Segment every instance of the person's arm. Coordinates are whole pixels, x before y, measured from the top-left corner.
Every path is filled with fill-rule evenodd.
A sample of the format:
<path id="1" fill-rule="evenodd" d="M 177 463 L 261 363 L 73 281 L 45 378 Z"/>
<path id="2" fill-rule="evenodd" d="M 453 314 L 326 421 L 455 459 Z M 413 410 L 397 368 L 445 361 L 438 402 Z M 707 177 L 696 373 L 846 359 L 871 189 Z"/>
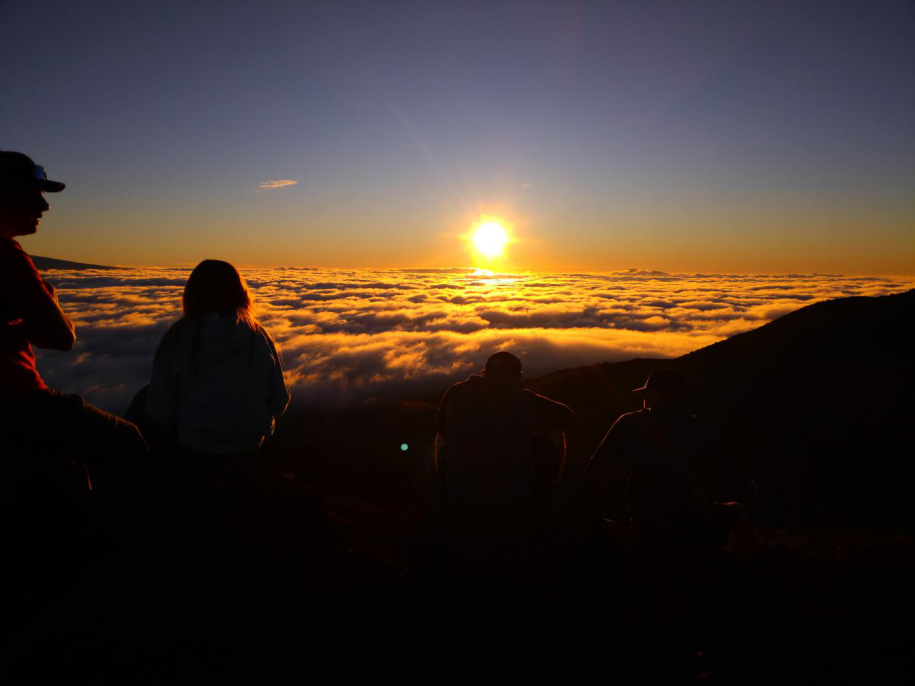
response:
<path id="1" fill-rule="evenodd" d="M 536 423 L 537 431 L 548 432 L 558 430 L 565 430 L 572 426 L 577 418 L 573 410 L 566 405 L 528 390 L 534 396 L 537 416 Z"/>
<path id="2" fill-rule="evenodd" d="M 31 344 L 39 348 L 66 351 L 71 350 L 76 340 L 74 325 L 68 316 L 64 313 L 59 304 L 55 287 L 39 278 L 37 272 L 24 285 L 22 302 L 23 310 L 22 316 L 25 336 Z"/>
<path id="3" fill-rule="evenodd" d="M 174 358 L 178 335 L 178 323 L 166 332 L 155 354 L 150 384 L 144 411 L 147 417 L 156 424 L 162 427 L 175 427 L 178 423 L 178 407 L 179 397 L 177 385 L 177 380 L 174 370 Z"/>
<path id="4" fill-rule="evenodd" d="M 436 432 L 444 438 L 447 438 L 447 407 L 452 390 L 450 387 L 443 397 L 435 417 L 434 424 Z"/>
<path id="5" fill-rule="evenodd" d="M 586 513 L 592 522 L 599 523 L 606 517 L 621 525 L 628 525 L 628 514 L 626 508 L 626 495 L 628 472 L 624 447 L 625 420 L 621 417 L 613 425 L 591 458 L 584 472 L 584 492 Z"/>
<path id="6" fill-rule="evenodd" d="M 451 391 L 450 387 L 443 397 L 435 417 L 434 424 L 436 434 L 434 456 L 435 467 L 440 476 L 443 476 L 445 468 L 445 456 L 447 452 L 447 405 Z"/>
<path id="7" fill-rule="evenodd" d="M 271 376 L 268 389 L 268 396 L 267 400 L 268 410 L 273 417 L 277 417 L 283 414 L 286 410 L 291 400 L 291 395 L 285 380 L 282 363 L 282 359 L 271 337 L 264 332 L 264 337 L 269 347 L 275 363 L 271 371 Z"/>

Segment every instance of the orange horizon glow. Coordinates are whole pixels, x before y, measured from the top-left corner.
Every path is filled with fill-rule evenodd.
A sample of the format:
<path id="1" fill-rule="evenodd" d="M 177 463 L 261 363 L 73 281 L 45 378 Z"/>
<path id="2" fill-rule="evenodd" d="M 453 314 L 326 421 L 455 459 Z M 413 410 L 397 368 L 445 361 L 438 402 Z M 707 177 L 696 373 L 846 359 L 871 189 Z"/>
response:
<path id="1" fill-rule="evenodd" d="M 131 232 L 108 216 L 68 211 L 66 207 L 52 207 L 36 235 L 21 238 L 22 247 L 31 254 L 78 262 L 107 265 L 193 266 L 206 257 L 223 259 L 238 265 L 259 267 L 302 266 L 322 268 L 422 268 L 476 267 L 525 272 L 604 272 L 636 268 L 678 273 L 764 274 L 823 273 L 854 275 L 915 275 L 915 243 L 911 236 L 911 223 L 898 218 L 886 223 L 884 240 L 866 240 L 860 230 L 865 221 L 811 223 L 805 228 L 799 220 L 777 222 L 778 217 L 731 217 L 733 226 L 742 226 L 746 231 L 729 232 L 727 222 L 709 222 L 704 229 L 687 217 L 671 218 L 669 223 L 624 214 L 588 221 L 525 212 L 523 222 L 517 216 L 519 208 L 503 205 L 470 215 L 409 216 L 397 221 L 389 217 L 379 218 L 368 232 L 343 219 L 295 216 L 255 229 L 241 216 L 184 218 L 178 223 L 161 225 L 152 215 L 137 215 L 130 220 Z M 500 255 L 492 257 L 477 248 L 472 239 L 476 228 L 491 220 L 506 229 L 508 239 Z M 142 229 L 145 235 L 158 237 L 155 245 L 137 240 L 133 233 Z M 868 224 L 878 225 L 884 217 L 875 215 Z"/>

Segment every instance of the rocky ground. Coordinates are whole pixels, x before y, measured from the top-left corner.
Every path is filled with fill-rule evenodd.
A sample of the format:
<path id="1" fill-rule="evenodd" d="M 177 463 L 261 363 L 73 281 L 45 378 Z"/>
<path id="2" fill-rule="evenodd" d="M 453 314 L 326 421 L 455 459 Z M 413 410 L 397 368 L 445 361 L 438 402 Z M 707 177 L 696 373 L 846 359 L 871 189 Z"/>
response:
<path id="1" fill-rule="evenodd" d="M 898 683 L 911 674 L 912 602 L 908 591 L 915 568 L 911 529 L 778 527 L 764 533 L 789 548 L 788 562 L 774 568 L 756 569 L 731 550 L 689 581 L 677 574 L 659 586 L 627 551 L 594 536 L 573 520 L 556 518 L 522 546 L 505 537 L 481 543 L 470 561 L 449 548 L 423 495 L 423 460 L 399 461 L 338 451 L 317 442 L 265 451 L 265 476 L 221 502 L 163 504 L 146 528 L 129 526 L 128 542 L 116 546 L 76 530 L 28 557 L 7 556 L 6 567 L 21 571 L 10 582 L 2 667 L 8 683 L 29 683 L 51 673 L 72 680 L 166 683 L 285 682 L 319 678 L 415 680 L 555 675 L 567 679 L 585 675 L 627 683 Z"/>

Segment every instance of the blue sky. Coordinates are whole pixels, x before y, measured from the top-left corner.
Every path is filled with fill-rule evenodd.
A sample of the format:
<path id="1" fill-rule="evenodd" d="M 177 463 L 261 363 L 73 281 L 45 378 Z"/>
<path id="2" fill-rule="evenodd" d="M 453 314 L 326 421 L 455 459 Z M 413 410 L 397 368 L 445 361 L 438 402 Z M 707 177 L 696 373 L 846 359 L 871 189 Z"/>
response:
<path id="1" fill-rule="evenodd" d="M 68 185 L 26 250 L 67 259 L 122 264 L 187 264 L 215 255 L 243 264 L 339 266 L 464 266 L 472 259 L 460 237 L 482 212 L 502 216 L 515 226 L 518 240 L 504 267 L 539 270 L 643 267 L 684 270 L 835 271 L 850 273 L 912 273 L 915 265 L 915 15 L 912 3 L 588 2 L 449 3 L 31 2 L 0 2 L 0 148 L 27 152 Z M 257 190 L 267 180 L 296 180 L 282 189 Z"/>

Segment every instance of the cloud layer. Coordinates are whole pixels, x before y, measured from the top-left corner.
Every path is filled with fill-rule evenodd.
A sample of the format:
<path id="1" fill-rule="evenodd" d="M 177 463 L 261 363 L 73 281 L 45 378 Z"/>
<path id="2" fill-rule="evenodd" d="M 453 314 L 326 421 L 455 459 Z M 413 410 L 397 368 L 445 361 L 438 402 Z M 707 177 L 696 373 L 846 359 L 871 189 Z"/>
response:
<path id="1" fill-rule="evenodd" d="M 799 274 L 773 276 L 677 274 L 641 270 L 596 274 L 492 274 L 467 269 L 353 270 L 278 268 L 243 272 L 257 298 L 258 315 L 280 344 L 297 407 L 344 405 L 373 399 L 442 393 L 449 384 L 479 370 L 491 352 L 507 348 L 522 357 L 527 378 L 562 368 L 641 357 L 674 357 L 761 325 L 805 305 L 830 298 L 857 295 L 884 295 L 914 287 L 913 279 Z M 83 395 L 89 401 L 115 412 L 123 411 L 133 394 L 148 381 L 154 347 L 170 323 L 180 316 L 180 298 L 189 270 L 140 268 L 120 270 L 48 270 L 43 275 L 58 287 L 61 303 L 77 324 L 78 343 L 71 353 L 40 352 L 39 368 L 48 385 Z"/>

